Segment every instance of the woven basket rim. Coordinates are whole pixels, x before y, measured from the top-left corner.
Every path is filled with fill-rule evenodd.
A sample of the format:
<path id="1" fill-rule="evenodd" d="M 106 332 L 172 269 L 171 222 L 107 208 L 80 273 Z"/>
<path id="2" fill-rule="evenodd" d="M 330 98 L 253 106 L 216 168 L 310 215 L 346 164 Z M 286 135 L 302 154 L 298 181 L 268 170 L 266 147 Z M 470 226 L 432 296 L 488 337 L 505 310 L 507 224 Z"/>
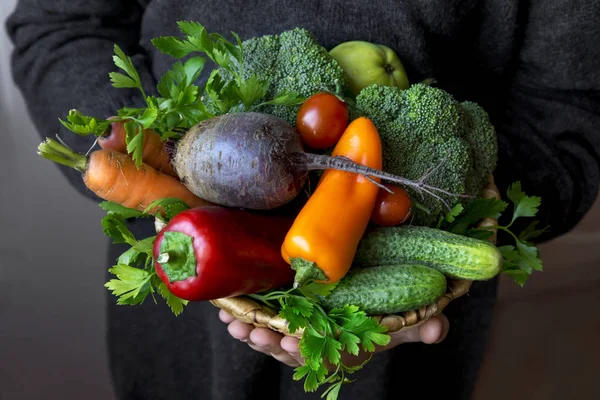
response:
<path id="1" fill-rule="evenodd" d="M 371 316 L 387 329 L 387 333 L 397 332 L 418 326 L 433 317 L 441 313 L 450 302 L 466 294 L 474 281 L 468 280 L 448 279 L 448 283 L 446 293 L 433 303 L 414 310 L 393 314 Z M 287 329 L 288 324 L 286 320 L 278 316 L 278 312 L 245 296 L 234 297 L 211 300 L 211 304 L 227 312 L 239 321 L 261 328 L 267 328 L 286 335 L 301 338 L 304 330 L 298 330 L 292 334 Z M 493 198 L 500 199 L 499 191 L 494 182 L 494 177 L 490 176 L 487 185 L 482 189 L 481 198 Z M 492 218 L 486 218 L 480 222 L 478 226 L 496 226 L 498 222 Z M 497 231 L 494 229 L 489 241 L 495 244 Z"/>

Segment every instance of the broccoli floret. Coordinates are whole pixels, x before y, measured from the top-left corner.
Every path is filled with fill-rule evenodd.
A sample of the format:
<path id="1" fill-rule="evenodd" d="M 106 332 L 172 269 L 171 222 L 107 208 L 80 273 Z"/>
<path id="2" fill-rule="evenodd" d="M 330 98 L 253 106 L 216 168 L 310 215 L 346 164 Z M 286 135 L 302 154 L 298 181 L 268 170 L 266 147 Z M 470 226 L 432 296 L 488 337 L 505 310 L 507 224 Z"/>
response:
<path id="1" fill-rule="evenodd" d="M 482 175 L 488 175 L 493 169 L 488 159 L 478 158 L 479 152 L 492 146 L 489 142 L 495 140 L 488 130 L 485 135 L 477 134 L 475 126 L 487 129 L 486 125 L 479 121 L 485 121 L 482 114 L 471 112 L 471 106 L 466 110 L 448 93 L 438 88 L 422 84 L 416 84 L 405 90 L 377 85 L 369 86 L 362 90 L 355 100 L 358 111 L 372 120 L 377 128 L 382 141 L 384 170 L 414 180 L 418 180 L 431 171 L 424 183 L 455 194 L 476 194 L 483 184 Z M 434 225 L 444 210 L 442 202 L 426 193 L 420 194 L 415 189 L 407 188 L 412 198 L 428 209 L 429 213 L 417 208 L 414 212 L 415 218 L 413 222 L 419 225 Z M 460 201 L 453 196 L 441 196 L 450 206 Z"/>
<path id="2" fill-rule="evenodd" d="M 465 138 L 469 145 L 473 162 L 473 167 L 468 184 L 469 193 L 475 193 L 483 187 L 494 170 L 496 166 L 498 158 L 498 144 L 495 130 L 489 119 L 487 112 L 480 106 L 474 102 L 466 101 L 461 103 L 461 108 L 463 112 L 463 117 L 465 125 Z"/>
<path id="3" fill-rule="evenodd" d="M 384 126 L 394 122 L 398 117 L 402 100 L 402 91 L 396 87 L 375 84 L 366 87 L 360 92 L 356 99 L 357 105 L 351 108 L 351 118 L 354 119 L 362 115 L 366 115 L 377 127 Z"/>
<path id="4" fill-rule="evenodd" d="M 243 59 L 243 78 L 247 79 L 256 74 L 260 78 L 275 76 L 278 74 L 277 63 L 280 45 L 279 35 L 264 35 L 266 36 L 252 38 L 247 40 L 242 43 L 244 56 Z"/>
<path id="5" fill-rule="evenodd" d="M 410 131 L 418 132 L 425 138 L 436 143 L 441 143 L 450 138 L 458 137 L 462 135 L 463 123 L 461 110 L 458 102 L 448 93 L 438 88 L 422 84 L 415 84 L 408 89 L 402 92 L 402 106 L 400 110 L 400 118 Z"/>
<path id="6" fill-rule="evenodd" d="M 269 90 L 266 96 L 267 100 L 285 90 L 296 92 L 302 96 L 307 97 L 324 90 L 335 91 L 339 88 L 344 93 L 348 90 L 347 77 L 337 62 L 331 57 L 326 49 L 318 43 L 312 33 L 305 29 L 297 28 L 279 34 L 257 37 L 247 40 L 242 43 L 244 55 L 243 70 L 244 80 L 255 75 L 261 80 L 267 80 L 270 84 Z M 296 116 L 299 106 L 266 106 L 261 111 L 280 117 L 295 126 Z"/>

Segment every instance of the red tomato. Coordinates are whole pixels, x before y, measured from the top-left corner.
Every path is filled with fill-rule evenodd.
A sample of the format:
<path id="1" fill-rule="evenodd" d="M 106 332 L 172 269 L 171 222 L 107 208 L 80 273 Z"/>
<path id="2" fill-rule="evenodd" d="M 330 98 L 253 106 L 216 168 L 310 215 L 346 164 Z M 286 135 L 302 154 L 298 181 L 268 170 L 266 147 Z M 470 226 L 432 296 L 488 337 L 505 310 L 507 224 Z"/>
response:
<path id="1" fill-rule="evenodd" d="M 333 95 L 328 93 L 317 93 L 306 100 L 301 106 L 297 115 L 296 128 L 304 144 L 315 149 L 326 149 L 335 146 L 341 136 L 347 127 L 349 118 L 348 111 L 346 104 Z"/>
<path id="2" fill-rule="evenodd" d="M 411 201 L 407 192 L 399 186 L 388 184 L 383 184 L 394 193 L 392 194 L 382 189 L 379 190 L 375 207 L 372 214 L 371 219 L 375 224 L 382 226 L 392 226 L 404 223 L 411 216 Z"/>

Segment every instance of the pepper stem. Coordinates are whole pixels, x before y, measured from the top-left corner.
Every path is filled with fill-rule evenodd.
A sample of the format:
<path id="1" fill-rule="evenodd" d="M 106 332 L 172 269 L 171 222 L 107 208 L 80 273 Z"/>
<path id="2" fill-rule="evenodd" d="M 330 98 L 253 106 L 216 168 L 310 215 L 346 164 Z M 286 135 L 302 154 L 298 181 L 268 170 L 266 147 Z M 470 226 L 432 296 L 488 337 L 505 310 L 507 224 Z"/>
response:
<path id="1" fill-rule="evenodd" d="M 165 232 L 160 248 L 160 253 L 156 260 L 171 282 L 180 281 L 197 276 L 196 271 L 196 258 L 193 243 L 193 238 L 181 232 Z"/>
<path id="2" fill-rule="evenodd" d="M 310 281 L 327 281 L 327 277 L 323 271 L 319 268 L 315 262 L 308 261 L 301 258 L 290 258 L 291 268 L 296 271 L 293 287 L 296 288 L 302 286 Z"/>
<path id="3" fill-rule="evenodd" d="M 170 257 L 168 252 L 163 252 L 165 253 L 160 253 L 156 261 L 162 264 L 168 262 Z"/>

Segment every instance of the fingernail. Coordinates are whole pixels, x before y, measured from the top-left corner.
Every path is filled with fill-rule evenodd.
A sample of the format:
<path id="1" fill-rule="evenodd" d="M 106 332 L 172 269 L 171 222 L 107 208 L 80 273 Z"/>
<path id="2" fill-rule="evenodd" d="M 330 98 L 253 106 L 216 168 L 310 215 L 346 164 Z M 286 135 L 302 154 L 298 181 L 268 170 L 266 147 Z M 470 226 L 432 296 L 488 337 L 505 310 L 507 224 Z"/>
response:
<path id="1" fill-rule="evenodd" d="M 248 342 L 248 339 L 239 339 L 241 342 L 246 343 Z"/>
<path id="2" fill-rule="evenodd" d="M 440 335 L 440 339 L 439 340 L 434 343 L 437 344 L 438 344 L 445 340 L 446 337 L 449 330 L 449 324 L 445 324 L 444 322 L 443 327 L 443 329 Z"/>

